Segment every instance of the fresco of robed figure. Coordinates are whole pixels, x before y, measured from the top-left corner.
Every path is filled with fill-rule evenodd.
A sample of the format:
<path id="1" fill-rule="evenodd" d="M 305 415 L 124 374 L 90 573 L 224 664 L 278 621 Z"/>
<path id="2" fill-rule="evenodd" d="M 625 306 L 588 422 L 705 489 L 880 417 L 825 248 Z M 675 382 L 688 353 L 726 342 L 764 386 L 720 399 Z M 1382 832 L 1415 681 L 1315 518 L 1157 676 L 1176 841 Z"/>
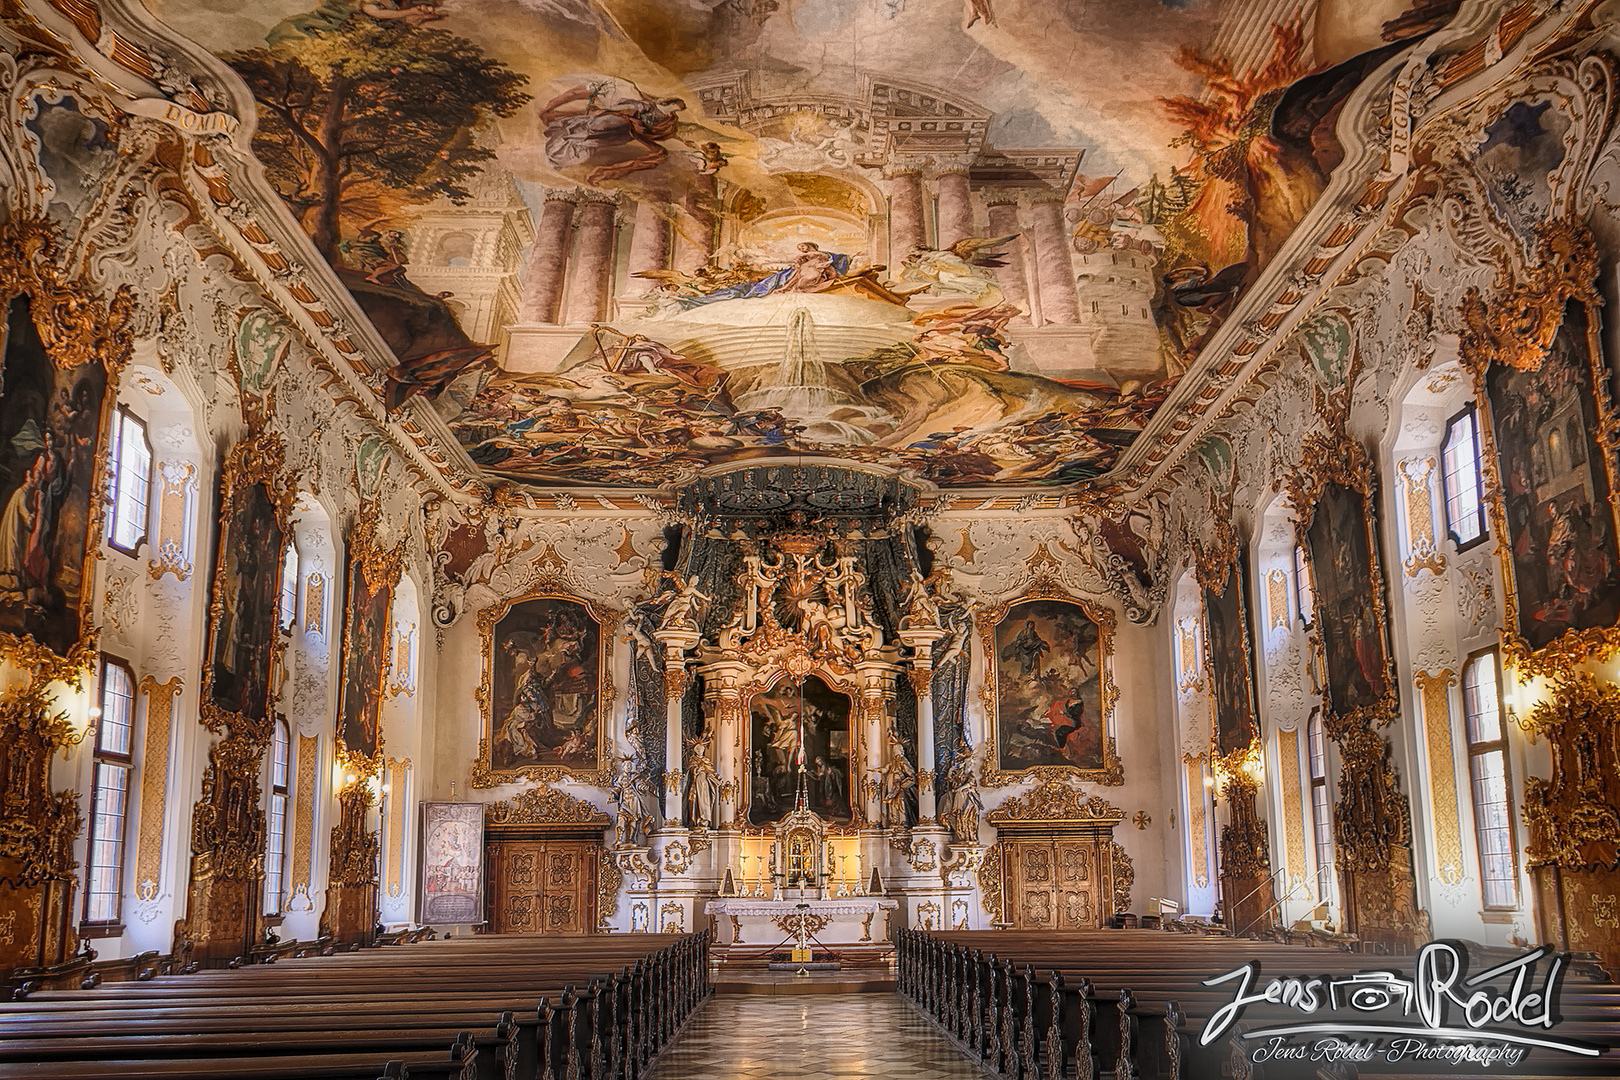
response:
<path id="1" fill-rule="evenodd" d="M 1207 652 L 1212 684 L 1217 752 L 1224 755 L 1248 748 L 1256 732 L 1253 687 L 1253 673 L 1244 552 L 1240 547 L 1236 562 L 1229 570 L 1222 590 L 1204 590 Z"/>
<path id="2" fill-rule="evenodd" d="M 1561 328 L 1539 370 L 1531 373 L 1496 366 L 1487 378 L 1518 610 L 1518 633 L 1533 650 L 1545 646 L 1569 630 L 1612 626 L 1620 617 L 1620 559 L 1603 450 L 1596 441 L 1598 419 L 1593 396 L 1587 315 L 1581 305 L 1571 302 Z"/>
<path id="3" fill-rule="evenodd" d="M 6 312 L 0 373 L 0 552 L 0 632 L 33 639 L 60 655 L 66 655 L 79 640 L 83 566 L 89 537 L 95 452 L 106 382 L 100 363 L 89 363 L 67 371 L 59 370 L 47 353 L 34 325 L 27 297 L 13 298 Z"/>
<path id="4" fill-rule="evenodd" d="M 268 709 L 273 644 L 277 629 L 277 605 L 284 539 L 269 491 L 264 483 L 255 483 L 235 493 L 220 548 L 223 572 L 216 577 L 221 620 L 214 626 L 210 646 L 211 697 L 215 706 L 254 720 L 264 720 Z"/>
<path id="5" fill-rule="evenodd" d="M 598 689 L 602 659 L 599 626 L 583 604 L 562 598 L 540 597 L 513 605 L 494 627 L 491 767 L 498 772 L 535 766 L 589 769 L 597 767 L 599 714 Z"/>
<path id="6" fill-rule="evenodd" d="M 357 561 L 350 568 L 348 614 L 344 634 L 343 678 L 339 730 L 344 746 L 354 752 L 369 755 L 376 753 L 390 629 L 391 589 L 385 581 L 370 582 Z"/>
<path id="7" fill-rule="evenodd" d="M 1374 575 L 1366 512 L 1361 493 L 1337 484 L 1326 484 L 1319 497 L 1308 533 L 1311 572 L 1326 661 L 1331 711 L 1340 715 L 1379 703 L 1389 690 L 1378 611 L 1374 603 L 1374 590 L 1380 587 Z"/>
<path id="8" fill-rule="evenodd" d="M 849 747 L 850 699 L 813 674 L 798 687 L 787 682 L 752 700 L 750 722 L 751 787 L 748 820 L 755 825 L 774 823 L 794 808 L 797 788 L 802 716 L 803 757 L 808 808 L 826 821 L 848 821 L 851 816 L 849 778 Z"/>
<path id="9" fill-rule="evenodd" d="M 1103 769 L 1104 734 L 1100 709 L 1100 653 L 1099 630 L 1078 605 L 1059 599 L 1039 599 L 1013 605 L 995 627 L 995 641 L 999 768 L 1010 771 L 1040 766 L 1074 766 L 1084 769 Z"/>

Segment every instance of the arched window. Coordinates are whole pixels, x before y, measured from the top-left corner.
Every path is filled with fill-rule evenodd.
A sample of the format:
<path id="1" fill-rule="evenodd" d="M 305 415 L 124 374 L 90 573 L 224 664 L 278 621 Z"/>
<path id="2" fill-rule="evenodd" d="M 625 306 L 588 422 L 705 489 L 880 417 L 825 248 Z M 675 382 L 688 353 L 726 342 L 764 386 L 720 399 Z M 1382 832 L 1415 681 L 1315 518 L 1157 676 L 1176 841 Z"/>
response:
<path id="1" fill-rule="evenodd" d="M 1308 627 L 1314 619 L 1314 590 L 1311 581 L 1308 554 L 1303 545 L 1296 545 L 1294 549 L 1294 580 L 1296 596 L 1296 604 L 1302 623 Z"/>
<path id="2" fill-rule="evenodd" d="M 270 765 L 270 793 L 267 820 L 264 889 L 264 909 L 267 914 L 279 914 L 282 906 L 287 846 L 286 842 L 289 781 L 290 737 L 285 721 L 278 719 L 273 730 Z"/>
<path id="3" fill-rule="evenodd" d="M 1463 679 L 1464 706 L 1471 781 L 1471 795 L 1481 867 L 1483 903 L 1486 909 L 1513 909 L 1517 907 L 1516 851 L 1504 728 L 1501 716 L 1497 653 L 1493 648 L 1475 655 L 1465 664 Z"/>
<path id="4" fill-rule="evenodd" d="M 1333 882 L 1333 844 L 1331 806 L 1328 790 L 1325 745 L 1320 715 L 1312 715 L 1307 726 L 1307 736 L 1309 763 L 1311 812 L 1316 863 L 1316 891 L 1319 901 L 1330 899 Z"/>
<path id="5" fill-rule="evenodd" d="M 147 517 L 152 457 L 145 424 L 121 405 L 114 415 L 108 473 L 111 484 L 111 508 L 107 530 L 107 542 L 117 550 L 133 555 L 146 539 Z"/>
<path id="6" fill-rule="evenodd" d="M 278 608 L 279 623 L 283 632 L 290 631 L 296 622 L 297 612 L 299 573 L 300 575 L 298 550 L 295 542 L 289 541 L 285 550 L 280 585 Z"/>
<path id="7" fill-rule="evenodd" d="M 1481 462 L 1476 409 L 1470 404 L 1451 418 L 1448 422 L 1442 448 L 1442 469 L 1447 527 L 1454 543 L 1460 552 L 1486 539 Z"/>
<path id="8" fill-rule="evenodd" d="M 84 920 L 89 933 L 116 934 L 120 932 L 122 886 L 125 857 L 125 827 L 131 791 L 135 683 L 131 669 L 124 662 L 104 656 L 101 661 L 93 759 L 93 774 L 87 854 Z"/>

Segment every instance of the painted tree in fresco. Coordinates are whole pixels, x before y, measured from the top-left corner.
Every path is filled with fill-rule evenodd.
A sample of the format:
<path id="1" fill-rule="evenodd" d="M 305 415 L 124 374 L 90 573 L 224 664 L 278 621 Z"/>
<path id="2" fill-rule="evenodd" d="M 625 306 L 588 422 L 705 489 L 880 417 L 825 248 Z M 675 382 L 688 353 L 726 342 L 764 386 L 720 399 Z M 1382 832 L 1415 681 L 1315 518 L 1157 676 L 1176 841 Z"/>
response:
<path id="1" fill-rule="evenodd" d="M 251 88 L 260 108 L 253 149 L 323 255 L 336 265 L 340 240 L 391 216 L 401 206 L 443 196 L 458 204 L 471 196 L 464 184 L 494 155 L 473 142 L 473 130 L 495 117 L 508 117 L 530 99 L 521 89 L 527 78 L 485 55 L 472 42 L 439 29 L 378 21 L 358 12 L 324 19 L 325 7 L 266 46 L 238 53 L 226 58 Z"/>

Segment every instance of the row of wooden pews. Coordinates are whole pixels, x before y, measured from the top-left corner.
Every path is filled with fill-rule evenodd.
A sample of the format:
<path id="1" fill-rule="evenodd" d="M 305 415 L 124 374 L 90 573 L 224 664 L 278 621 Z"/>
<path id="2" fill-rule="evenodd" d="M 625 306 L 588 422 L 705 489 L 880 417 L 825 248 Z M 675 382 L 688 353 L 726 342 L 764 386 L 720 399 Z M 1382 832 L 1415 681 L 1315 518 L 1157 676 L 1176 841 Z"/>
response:
<path id="1" fill-rule="evenodd" d="M 1011 931 L 963 931 L 941 934 L 902 929 L 897 942 L 898 987 L 948 1035 L 992 1071 L 1008 1080 L 1096 1080 L 1189 1080 L 1227 1076 L 1242 1080 L 1287 1080 L 1294 1077 L 1370 1080 L 1413 1075 L 1547 1077 L 1620 1076 L 1620 986 L 1570 971 L 1558 994 L 1559 1019 L 1550 1035 L 1603 1049 L 1596 1057 L 1581 1057 L 1546 1048 L 1530 1048 L 1521 1064 L 1471 1069 L 1412 1056 L 1394 1061 L 1381 1054 L 1359 1062 L 1351 1051 L 1304 1062 L 1287 1059 L 1255 1060 L 1258 1043 L 1243 1036 L 1270 1026 L 1314 1019 L 1283 1004 L 1249 1005 L 1238 1024 L 1206 1046 L 1199 1040 L 1211 1016 L 1234 999 L 1236 982 L 1206 988 L 1201 982 L 1256 961 L 1260 968 L 1252 991 L 1258 993 L 1272 977 L 1346 976 L 1378 970 L 1412 977 L 1412 957 L 1386 958 L 1292 945 L 1145 931 L 1107 931 L 1059 936 Z M 1517 950 L 1470 950 L 1470 972 L 1514 959 Z M 1550 962 L 1544 959 L 1529 989 L 1538 989 Z M 1347 1024 L 1343 1009 L 1319 1016 Z"/>
<path id="2" fill-rule="evenodd" d="M 111 1075 L 145 1080 L 226 1076 L 262 1080 L 302 1077 L 354 1080 L 413 1077 L 452 1080 L 635 1080 L 710 990 L 708 970 L 709 933 L 689 935 L 472 936 L 324 956 L 284 959 L 277 963 L 104 985 L 93 989 L 37 991 L 0 1007 L 0 1078 L 78 1080 Z"/>

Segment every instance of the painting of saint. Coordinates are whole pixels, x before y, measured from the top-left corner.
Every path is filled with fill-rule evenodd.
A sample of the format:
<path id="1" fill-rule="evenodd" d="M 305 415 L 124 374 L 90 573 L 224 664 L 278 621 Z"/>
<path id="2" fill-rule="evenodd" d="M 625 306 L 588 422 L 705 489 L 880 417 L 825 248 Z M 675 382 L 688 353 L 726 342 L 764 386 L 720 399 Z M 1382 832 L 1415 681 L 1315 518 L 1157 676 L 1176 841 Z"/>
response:
<path id="1" fill-rule="evenodd" d="M 992 646 L 996 672 L 998 764 L 1002 770 L 1012 771 L 1041 766 L 1071 766 L 1095 771 L 1104 768 L 1104 733 L 1100 682 L 1101 662 L 1100 628 L 1077 603 L 1060 599 L 1036 599 L 1013 605 L 995 626 Z"/>
<path id="2" fill-rule="evenodd" d="M 1531 649 L 1541 649 L 1568 631 L 1613 626 L 1620 617 L 1620 560 L 1604 451 L 1597 441 L 1599 422 L 1593 389 L 1593 355 L 1586 310 L 1571 302 L 1563 324 L 1539 370 L 1533 372 L 1494 367 L 1486 378 L 1518 618 L 1517 633 Z"/>
<path id="3" fill-rule="evenodd" d="M 423 803 L 421 866 L 421 886 L 420 918 L 424 923 L 453 924 L 475 923 L 483 920 L 483 803 Z"/>
<path id="4" fill-rule="evenodd" d="M 95 459 L 106 387 L 105 372 L 98 362 L 66 370 L 56 368 L 37 332 L 27 296 L 17 296 L 7 306 L 0 373 L 0 553 L 0 632 L 31 639 L 64 657 L 80 639 L 84 567 L 91 528 Z"/>
<path id="5" fill-rule="evenodd" d="M 1332 713 L 1345 716 L 1358 709 L 1374 707 L 1394 691 L 1388 679 L 1384 639 L 1375 595 L 1383 586 L 1374 568 L 1369 519 L 1360 492 L 1331 482 L 1321 490 L 1307 534 L 1312 578 L 1328 676 L 1328 703 Z"/>
<path id="6" fill-rule="evenodd" d="M 1204 607 L 1206 626 L 1206 658 L 1212 690 L 1217 754 L 1225 755 L 1246 749 L 1258 732 L 1254 703 L 1254 683 L 1247 592 L 1246 558 L 1241 547 L 1235 562 L 1229 570 L 1221 591 L 1204 589 Z"/>
<path id="7" fill-rule="evenodd" d="M 344 746 L 350 751 L 368 756 L 376 753 L 390 630 L 391 585 L 379 576 L 367 575 L 357 559 L 350 567 L 349 598 L 345 623 L 341 695 L 339 717 L 339 734 Z"/>
<path id="8" fill-rule="evenodd" d="M 753 699 L 750 711 L 750 801 L 748 819 L 752 825 L 772 824 L 794 809 L 803 762 L 807 808 L 828 821 L 847 821 L 851 818 L 849 746 L 851 699 L 812 674 L 801 685 L 783 684 Z"/>
<path id="9" fill-rule="evenodd" d="M 494 625 L 488 644 L 493 675 L 489 735 L 490 768 L 500 773 L 541 766 L 585 772 L 603 767 L 600 680 L 603 661 L 600 626 L 585 604 L 575 600 L 549 596 L 529 599 L 512 605 Z"/>
<path id="10" fill-rule="evenodd" d="M 276 632 L 280 574 L 285 541 L 269 488 L 263 481 L 232 489 L 226 510 L 215 578 L 215 602 L 219 613 L 210 640 L 208 695 L 216 708 L 259 722 L 269 715 L 271 669 Z"/>

